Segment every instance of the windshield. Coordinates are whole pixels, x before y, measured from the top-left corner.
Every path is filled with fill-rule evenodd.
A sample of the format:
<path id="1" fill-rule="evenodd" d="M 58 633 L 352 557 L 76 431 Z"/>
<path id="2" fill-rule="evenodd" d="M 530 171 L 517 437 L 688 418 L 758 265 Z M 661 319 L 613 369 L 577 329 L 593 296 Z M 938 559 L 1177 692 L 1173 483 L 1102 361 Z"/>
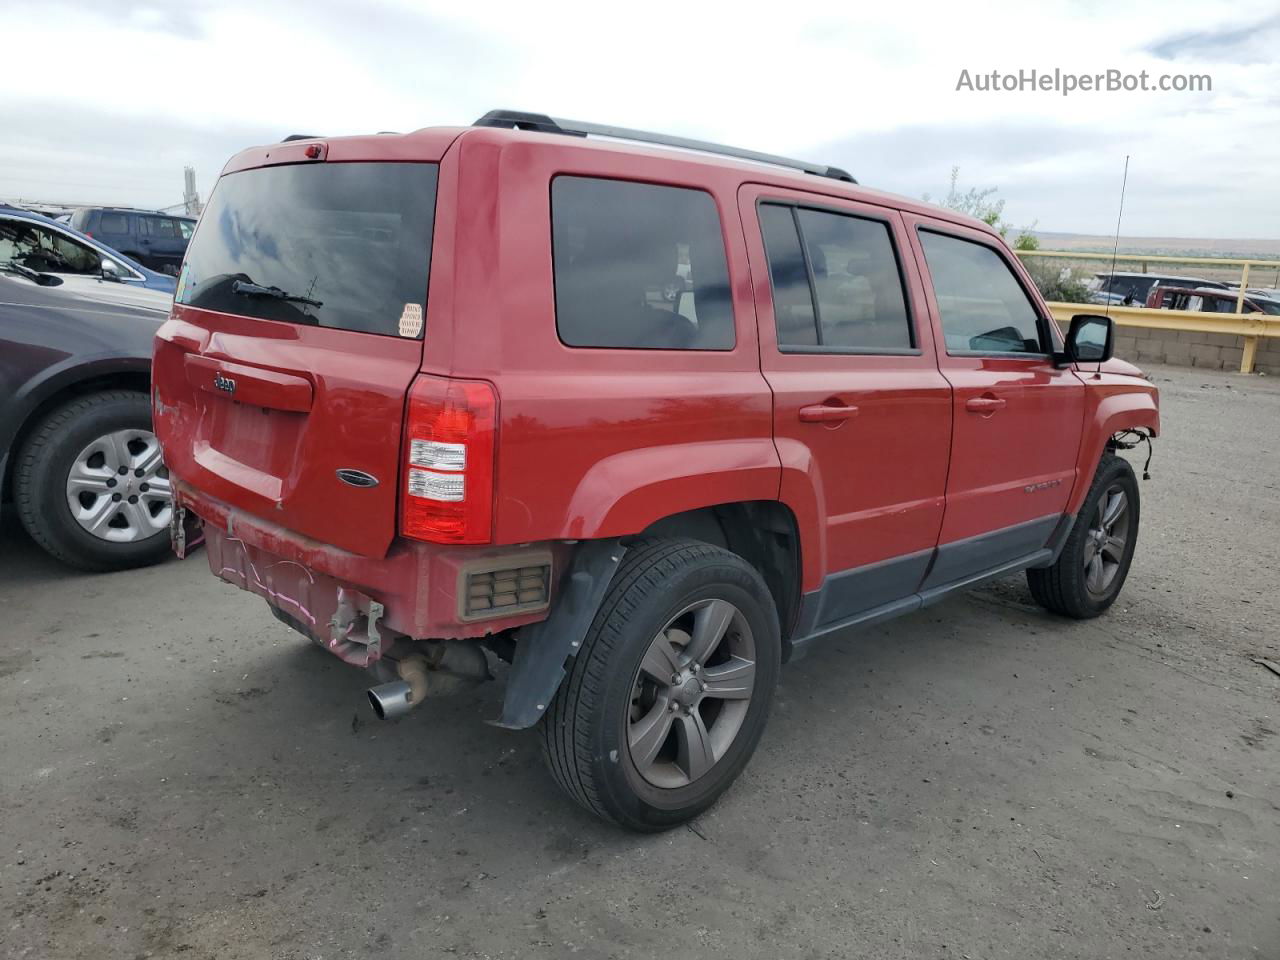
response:
<path id="1" fill-rule="evenodd" d="M 228 174 L 219 181 L 186 254 L 175 299 L 184 305 L 254 317 L 386 335 L 421 337 L 426 300 L 437 174 L 434 163 L 323 163 L 259 168 Z"/>

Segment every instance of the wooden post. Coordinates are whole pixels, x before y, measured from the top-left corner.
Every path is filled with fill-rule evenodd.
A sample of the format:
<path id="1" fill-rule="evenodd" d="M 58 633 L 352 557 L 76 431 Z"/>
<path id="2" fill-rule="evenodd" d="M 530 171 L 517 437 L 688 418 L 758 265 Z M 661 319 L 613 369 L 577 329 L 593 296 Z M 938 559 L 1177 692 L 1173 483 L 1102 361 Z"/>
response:
<path id="1" fill-rule="evenodd" d="M 1240 372 L 1245 374 L 1252 373 L 1256 355 L 1258 336 L 1244 336 Z M 1247 261 L 1243 266 L 1239 292 L 1236 303 L 1235 314 L 1242 315 L 1249 273 L 1249 265 Z"/>
<path id="2" fill-rule="evenodd" d="M 1245 336 L 1240 371 L 1242 373 L 1252 373 L 1255 360 L 1258 341 L 1258 336 Z"/>

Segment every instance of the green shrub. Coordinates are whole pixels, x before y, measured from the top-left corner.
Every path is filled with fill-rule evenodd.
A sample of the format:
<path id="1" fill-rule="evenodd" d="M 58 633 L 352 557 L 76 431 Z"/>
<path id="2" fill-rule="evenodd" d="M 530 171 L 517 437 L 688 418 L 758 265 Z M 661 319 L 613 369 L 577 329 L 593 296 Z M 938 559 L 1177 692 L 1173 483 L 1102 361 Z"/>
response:
<path id="1" fill-rule="evenodd" d="M 1053 262 L 1050 258 L 1038 257 L 1023 258 L 1023 263 L 1045 300 L 1074 303 L 1088 303 L 1089 292 L 1086 285 L 1089 275 L 1068 266 L 1062 266 Z"/>

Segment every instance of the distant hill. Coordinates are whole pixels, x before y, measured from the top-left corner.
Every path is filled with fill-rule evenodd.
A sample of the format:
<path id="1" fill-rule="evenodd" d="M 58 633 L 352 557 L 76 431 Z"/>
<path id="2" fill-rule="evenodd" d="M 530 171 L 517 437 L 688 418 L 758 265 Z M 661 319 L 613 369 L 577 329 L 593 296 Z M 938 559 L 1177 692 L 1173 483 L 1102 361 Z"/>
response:
<path id="1" fill-rule="evenodd" d="M 1138 254 L 1256 259 L 1280 259 L 1280 240 L 1158 237 L 1120 237 L 1119 253 Z M 1041 231 L 1033 231 L 1043 249 L 1068 251 L 1110 253 L 1116 238 L 1110 236 Z"/>

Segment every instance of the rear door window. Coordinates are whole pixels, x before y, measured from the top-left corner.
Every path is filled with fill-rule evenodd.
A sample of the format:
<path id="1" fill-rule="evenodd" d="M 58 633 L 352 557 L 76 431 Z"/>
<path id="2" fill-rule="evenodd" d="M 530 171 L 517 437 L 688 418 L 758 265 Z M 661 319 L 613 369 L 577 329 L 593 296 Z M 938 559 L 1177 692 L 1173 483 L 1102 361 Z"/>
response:
<path id="1" fill-rule="evenodd" d="M 774 290 L 775 317 L 779 347 L 797 349 L 818 346 L 825 352 L 869 353 L 911 351 L 913 342 L 900 270 L 888 226 L 882 221 L 832 211 L 768 203 L 760 206 L 759 213 Z"/>
<path id="2" fill-rule="evenodd" d="M 141 219 L 146 226 L 146 233 L 151 236 L 163 239 L 177 239 L 180 235 L 176 223 L 173 219 L 161 217 L 145 217 Z"/>
<path id="3" fill-rule="evenodd" d="M 1008 264 L 995 250 L 983 244 L 948 235 L 922 230 L 920 236 L 935 294 L 948 353 L 1043 353 L 1038 313 Z"/>
<path id="4" fill-rule="evenodd" d="M 288 165 L 251 169 L 224 175 L 217 185 L 188 248 L 175 299 L 185 305 L 246 316 L 376 334 L 421 338 L 426 304 L 438 166 L 424 163 L 355 162 Z"/>
<path id="5" fill-rule="evenodd" d="M 782 347 L 817 346 L 817 326 L 810 280 L 792 207 L 774 204 L 764 204 L 759 207 L 759 216 L 769 267 L 778 344 Z"/>
<path id="6" fill-rule="evenodd" d="M 551 189 L 552 232 L 557 330 L 562 341 L 569 346 L 656 349 L 730 350 L 735 344 L 735 335 L 724 243 L 718 211 L 712 196 L 700 190 L 585 177 L 562 176 L 554 178 Z"/>
<path id="7" fill-rule="evenodd" d="M 107 234 L 124 235 L 130 233 L 128 214 L 104 212 L 100 214 L 99 232 Z"/>

